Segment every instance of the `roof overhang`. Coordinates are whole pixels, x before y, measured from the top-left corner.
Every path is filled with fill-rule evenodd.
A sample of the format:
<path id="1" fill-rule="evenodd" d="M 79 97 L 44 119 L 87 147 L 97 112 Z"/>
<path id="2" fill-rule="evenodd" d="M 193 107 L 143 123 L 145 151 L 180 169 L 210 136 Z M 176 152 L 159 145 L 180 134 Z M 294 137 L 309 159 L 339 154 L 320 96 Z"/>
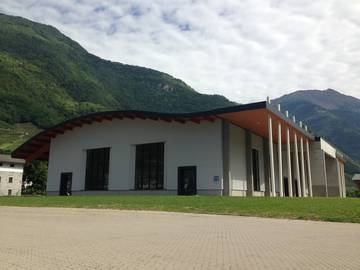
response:
<path id="1" fill-rule="evenodd" d="M 155 121 L 160 121 L 180 123 L 184 123 L 191 122 L 199 124 L 205 121 L 213 122 L 218 119 L 222 119 L 240 127 L 248 130 L 262 137 L 267 138 L 269 133 L 268 126 L 269 115 L 273 121 L 273 135 L 274 142 L 277 142 L 277 128 L 276 124 L 280 124 L 284 127 L 281 135 L 284 143 L 286 139 L 285 128 L 289 128 L 293 133 L 310 140 L 314 139 L 313 135 L 306 131 L 280 112 L 274 109 L 265 101 L 223 108 L 209 111 L 190 113 L 162 113 L 142 111 L 110 111 L 94 113 L 71 119 L 44 130 L 30 139 L 13 151 L 12 157 L 24 159 L 28 162 L 35 160 L 47 160 L 49 155 L 50 143 L 52 139 L 67 132 L 85 125 L 89 125 L 95 122 L 111 121 L 114 119 L 147 119 Z"/>

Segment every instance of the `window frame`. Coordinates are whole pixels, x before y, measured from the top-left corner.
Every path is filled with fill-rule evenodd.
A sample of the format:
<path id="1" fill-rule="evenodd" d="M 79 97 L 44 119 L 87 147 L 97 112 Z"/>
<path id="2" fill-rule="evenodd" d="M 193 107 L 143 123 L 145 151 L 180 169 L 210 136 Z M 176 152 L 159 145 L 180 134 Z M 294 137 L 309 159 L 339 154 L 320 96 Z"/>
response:
<path id="1" fill-rule="evenodd" d="M 134 190 L 164 190 L 164 179 L 165 157 L 165 142 L 157 142 L 153 143 L 139 144 L 135 145 L 135 173 Z"/>

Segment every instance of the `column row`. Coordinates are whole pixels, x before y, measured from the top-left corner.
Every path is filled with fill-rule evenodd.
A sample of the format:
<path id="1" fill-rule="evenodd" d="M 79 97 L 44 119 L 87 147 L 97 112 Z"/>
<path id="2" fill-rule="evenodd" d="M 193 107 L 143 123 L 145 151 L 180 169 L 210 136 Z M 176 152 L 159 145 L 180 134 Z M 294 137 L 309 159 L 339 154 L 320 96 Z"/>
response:
<path id="1" fill-rule="evenodd" d="M 311 169 L 310 154 L 309 139 L 295 131 L 291 130 L 289 126 L 285 126 L 286 150 L 286 159 L 285 157 L 287 168 L 287 177 L 284 178 L 283 153 L 282 149 L 283 143 L 282 139 L 283 129 L 281 122 L 277 121 L 277 157 L 278 173 L 277 177 L 278 189 L 278 193 L 280 197 L 289 196 L 307 197 L 308 196 L 312 197 L 312 186 Z M 269 195 L 274 197 L 277 196 L 276 188 L 275 169 L 274 143 L 273 128 L 273 120 L 270 114 L 268 117 L 268 123 L 269 155 L 270 185 L 270 190 Z M 293 149 L 291 149 L 291 131 L 292 131 L 293 141 Z"/>

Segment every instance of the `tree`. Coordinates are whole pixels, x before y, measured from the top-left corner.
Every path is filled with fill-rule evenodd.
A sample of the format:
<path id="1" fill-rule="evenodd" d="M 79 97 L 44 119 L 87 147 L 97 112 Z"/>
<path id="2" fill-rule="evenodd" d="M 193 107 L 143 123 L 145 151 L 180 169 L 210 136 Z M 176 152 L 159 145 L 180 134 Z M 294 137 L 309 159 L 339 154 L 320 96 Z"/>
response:
<path id="1" fill-rule="evenodd" d="M 45 161 L 33 161 L 33 162 L 27 165 L 26 164 L 24 168 L 23 183 L 23 194 L 27 194 L 38 195 L 45 194 L 46 190 L 47 173 L 48 167 L 48 163 Z"/>

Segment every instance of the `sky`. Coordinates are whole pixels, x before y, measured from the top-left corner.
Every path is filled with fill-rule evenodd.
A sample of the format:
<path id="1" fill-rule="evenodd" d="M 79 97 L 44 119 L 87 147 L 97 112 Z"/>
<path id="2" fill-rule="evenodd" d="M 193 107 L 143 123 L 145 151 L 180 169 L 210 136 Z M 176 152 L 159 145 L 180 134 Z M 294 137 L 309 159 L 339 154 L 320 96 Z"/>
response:
<path id="1" fill-rule="evenodd" d="M 123 63 L 147 67 L 162 71 L 182 80 L 201 93 L 220 94 L 234 101 L 242 103 L 263 100 L 268 96 L 274 98 L 301 89 L 336 89 L 346 94 L 360 98 L 360 0 L 210 0 L 206 1 L 186 0 L 104 0 L 100 1 L 86 0 L 0 0 L 0 12 L 24 17 L 39 22 L 52 25 L 81 45 L 91 53 L 106 59 Z"/>

